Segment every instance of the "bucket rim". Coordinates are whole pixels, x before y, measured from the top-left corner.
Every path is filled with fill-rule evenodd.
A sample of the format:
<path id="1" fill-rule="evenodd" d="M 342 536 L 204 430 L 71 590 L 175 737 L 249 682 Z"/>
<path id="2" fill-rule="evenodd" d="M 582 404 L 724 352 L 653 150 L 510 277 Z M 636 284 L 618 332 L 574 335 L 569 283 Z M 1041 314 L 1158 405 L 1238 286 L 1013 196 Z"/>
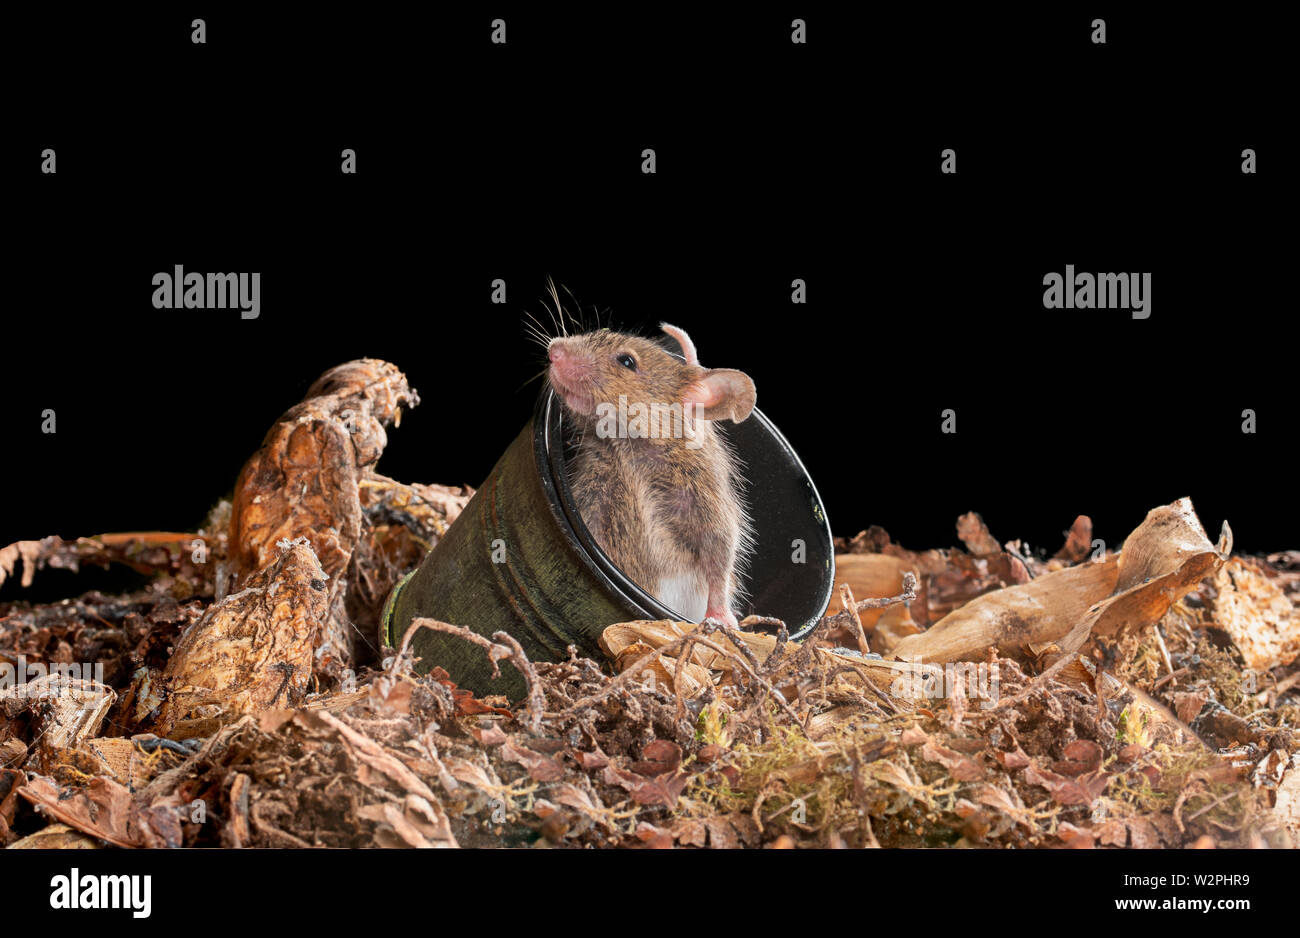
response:
<path id="1" fill-rule="evenodd" d="M 585 565 L 637 613 L 650 620 L 690 621 L 663 604 L 624 574 L 600 548 L 582 520 L 568 484 L 562 432 L 562 411 L 553 388 L 544 385 L 536 404 L 533 423 L 534 450 L 542 484 L 553 512 L 566 527 L 566 531 Z M 748 419 L 758 421 L 768 437 L 780 448 L 792 467 L 807 485 L 810 497 L 819 511 L 818 525 L 828 547 L 829 575 L 819 596 L 818 610 L 827 610 L 834 592 L 834 559 L 833 536 L 823 502 L 811 476 L 796 452 L 774 423 L 755 406 Z M 791 640 L 803 638 L 814 628 L 822 613 L 818 611 L 794 628 L 787 622 Z"/>

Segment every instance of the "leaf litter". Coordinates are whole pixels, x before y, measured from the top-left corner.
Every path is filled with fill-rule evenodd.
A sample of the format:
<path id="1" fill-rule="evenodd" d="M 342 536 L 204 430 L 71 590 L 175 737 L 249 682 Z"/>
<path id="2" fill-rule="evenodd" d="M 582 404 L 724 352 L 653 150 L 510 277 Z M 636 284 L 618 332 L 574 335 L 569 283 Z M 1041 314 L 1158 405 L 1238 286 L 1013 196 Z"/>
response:
<path id="1" fill-rule="evenodd" d="M 1154 509 L 1116 552 L 1093 548 L 1091 519 L 1075 518 L 1056 554 L 996 539 L 978 513 L 957 519 L 962 549 L 907 551 L 877 527 L 837 542 L 837 600 L 804 641 L 791 641 L 782 622 L 753 616 L 739 623 L 625 622 L 608 627 L 600 643 L 607 660 L 529 661 L 510 635 L 477 636 L 464 623 L 416 622 L 473 640 L 494 667 L 506 660 L 525 676 L 529 694 L 515 707 L 504 696 L 475 697 L 437 667 L 418 675 L 408 645 L 388 649 L 377 639 L 384 597 L 456 520 L 472 489 L 396 482 L 373 471 L 391 428 L 419 398 L 392 364 L 362 359 L 328 371 L 275 425 L 202 529 L 23 541 L 0 549 L 0 578 L 29 586 L 40 569 L 122 564 L 152 576 L 145 589 L 118 596 L 92 592 L 52 604 L 0 603 L 0 674 L 27 674 L 0 686 L 0 845 L 22 847 L 795 847 L 1293 847 L 1300 843 L 1300 551 L 1253 557 L 1234 554 L 1228 525 L 1212 544 L 1187 498 Z M 101 665 L 88 676 L 75 663 Z"/>

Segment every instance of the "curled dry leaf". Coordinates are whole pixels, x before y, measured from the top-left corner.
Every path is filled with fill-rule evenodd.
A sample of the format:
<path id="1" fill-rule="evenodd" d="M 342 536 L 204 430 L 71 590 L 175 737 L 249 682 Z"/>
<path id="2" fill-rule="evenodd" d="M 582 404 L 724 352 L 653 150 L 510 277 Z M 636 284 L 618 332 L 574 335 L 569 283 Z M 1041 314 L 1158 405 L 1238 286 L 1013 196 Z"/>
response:
<path id="1" fill-rule="evenodd" d="M 1097 832 L 1091 828 L 1078 826 L 1068 822 L 1063 822 L 1058 829 L 1058 838 L 1064 842 L 1066 847 L 1073 849 L 1091 849 L 1095 847 Z"/>
<path id="2" fill-rule="evenodd" d="M 1053 770 L 1062 775 L 1076 778 L 1086 773 L 1097 771 L 1100 767 L 1105 754 L 1100 745 L 1090 740 L 1075 740 L 1066 746 L 1062 759 L 1053 764 Z"/>
<path id="3" fill-rule="evenodd" d="M 1042 769 L 1031 763 L 1025 770 L 1025 781 L 1043 787 L 1050 793 L 1057 804 L 1064 805 L 1090 805 L 1106 789 L 1111 773 L 1098 771 L 1082 774 L 1076 778 L 1069 778 L 1052 771 Z"/>
<path id="4" fill-rule="evenodd" d="M 1217 573 L 1214 582 L 1217 594 L 1213 601 L 1216 621 L 1228 634 L 1250 668 L 1260 672 L 1293 663 L 1300 654 L 1300 611 L 1278 585 L 1266 576 L 1254 565 L 1233 557 Z"/>
<path id="5" fill-rule="evenodd" d="M 667 620 L 638 620 L 609 626 L 600 637 L 599 644 L 615 663 L 620 672 L 634 665 L 648 653 L 676 641 L 697 628 L 696 623 Z M 717 670 L 725 677 L 735 665 L 731 659 L 701 644 L 694 644 L 687 660 L 679 662 L 677 655 L 662 655 L 652 660 L 638 677 L 645 683 L 656 682 L 670 693 L 677 689 L 677 671 L 680 663 L 682 675 L 681 694 L 692 698 L 715 684 L 710 670 Z M 775 638 L 766 634 L 742 632 L 743 641 L 761 662 L 775 648 Z"/>
<path id="6" fill-rule="evenodd" d="M 1098 842 L 1103 846 L 1124 847 L 1128 839 L 1128 828 L 1122 819 L 1111 818 L 1101 824 L 1096 830 Z"/>
<path id="7" fill-rule="evenodd" d="M 210 734 L 211 721 L 230 722 L 242 715 L 289 704 L 304 696 L 311 680 L 316 645 L 329 602 L 323 572 L 306 538 L 281 546 L 279 557 L 249 579 L 244 589 L 211 606 L 205 615 L 184 633 L 161 677 L 167 692 L 152 728 L 158 735 L 176 738 Z"/>
<path id="8" fill-rule="evenodd" d="M 364 358 L 330 369 L 313 384 L 304 400 L 286 412 L 269 431 L 260 449 L 247 461 L 236 484 L 229 526 L 229 572 L 218 580 L 217 597 L 245 587 L 275 558 L 280 541 L 307 538 L 325 575 L 328 614 L 317 642 L 324 648 L 317 667 L 332 675 L 351 665 L 354 633 L 345 611 L 346 572 L 363 529 L 359 485 L 368 468 L 378 460 L 387 444 L 385 425 L 400 422 L 400 408 L 416 406 L 419 399 L 395 365 Z"/>
<path id="9" fill-rule="evenodd" d="M 682 748 L 677 744 L 668 740 L 655 739 L 645 745 L 642 760 L 633 763 L 631 767 L 634 772 L 652 777 L 661 775 L 675 771 L 682 762 Z"/>
<path id="10" fill-rule="evenodd" d="M 1122 626 L 1138 630 L 1159 621 L 1175 603 L 1226 560 L 1232 549 L 1232 533 L 1225 521 L 1217 545 L 1209 541 L 1189 498 L 1183 498 L 1169 505 L 1151 510 L 1144 521 L 1125 541 L 1119 559 L 1119 573 L 1115 595 L 1099 603 L 1060 643 L 1066 653 L 1076 650 L 1090 637 L 1111 635 Z"/>
<path id="11" fill-rule="evenodd" d="M 447 819 L 440 809 L 418 795 L 408 794 L 401 803 L 391 801 L 363 806 L 357 813 L 357 817 L 378 823 L 377 840 L 380 846 L 391 847 L 442 848 L 455 847 L 456 843 L 447 825 Z"/>
<path id="12" fill-rule="evenodd" d="M 61 790 L 50 778 L 34 774 L 19 791 L 20 795 L 34 804 L 45 814 L 88 835 L 120 847 L 177 847 L 181 845 L 180 815 L 175 806 L 159 802 L 151 804 L 137 798 L 124 786 L 103 776 L 94 777 L 85 788 Z"/>
<path id="13" fill-rule="evenodd" d="M 1209 542 L 1188 498 L 1153 510 L 1125 542 L 1122 554 L 1045 574 L 1029 582 L 979 596 L 943 618 L 925 633 L 904 638 L 893 650 L 893 657 L 932 662 L 979 659 L 991 645 L 1003 656 L 1025 660 L 1033 647 L 1054 645 L 1061 654 L 1078 650 L 1092 634 L 1107 635 L 1124 623 L 1134 627 L 1158 621 L 1178 599 L 1221 563 L 1232 545 L 1228 529 L 1217 547 Z"/>
<path id="14" fill-rule="evenodd" d="M 1041 576 L 1029 582 L 979 596 L 950 613 L 925 632 L 904 638 L 892 649 L 891 656 L 902 659 L 938 663 L 982 658 L 990 646 L 997 648 L 999 655 L 1024 660 L 1028 657 L 1028 646 L 1058 641 L 1068 635 L 1093 604 L 1113 591 L 1118 577 L 1118 559 L 1112 556 L 1103 561 L 1068 568 Z"/>
<path id="15" fill-rule="evenodd" d="M 1079 515 L 1073 523 L 1067 534 L 1067 540 L 1054 557 L 1072 563 L 1078 563 L 1086 559 L 1093 549 L 1092 540 L 1092 521 L 1087 515 Z"/>
<path id="16" fill-rule="evenodd" d="M 672 828 L 672 833 L 677 842 L 684 846 L 705 847 L 707 839 L 707 827 L 701 819 L 686 817 L 677 819 Z"/>
<path id="17" fill-rule="evenodd" d="M 70 849 L 102 849 L 102 843 L 65 824 L 53 823 L 43 829 L 18 840 L 8 846 L 8 849 L 63 850 Z"/>
<path id="18" fill-rule="evenodd" d="M 554 758 L 542 755 L 525 747 L 519 747 L 508 741 L 503 743 L 500 751 L 502 758 L 521 765 L 526 769 L 533 780 L 541 782 L 554 782 L 564 777 L 564 769 Z"/>
<path id="19" fill-rule="evenodd" d="M 921 755 L 924 759 L 941 764 L 947 769 L 955 780 L 966 782 L 978 780 L 984 776 L 984 771 L 976 760 L 949 749 L 928 741 L 922 746 Z"/>
<path id="20" fill-rule="evenodd" d="M 123 564 L 140 573 L 151 574 L 163 573 L 172 575 L 187 586 L 186 592 L 211 593 L 212 564 L 206 563 L 206 552 L 218 547 L 216 537 L 200 532 L 126 532 L 65 540 L 54 535 L 40 540 L 20 541 L 0 549 L 0 586 L 13 574 L 21 560 L 22 566 L 21 584 L 25 589 L 32 584 L 36 571 L 47 568 L 78 571 L 83 564 L 106 567 L 113 563 Z M 204 549 L 203 556 L 195 552 L 198 546 Z"/>
<path id="21" fill-rule="evenodd" d="M 1137 849 L 1155 849 L 1161 847 L 1161 840 L 1158 830 L 1152 822 L 1142 817 L 1127 818 L 1126 825 L 1128 832 L 1131 846 Z"/>
<path id="22" fill-rule="evenodd" d="M 992 535 L 982 517 L 977 512 L 968 512 L 957 520 L 958 535 L 969 552 L 976 557 L 983 557 L 996 555 L 1002 553 L 1002 546 Z"/>
<path id="23" fill-rule="evenodd" d="M 73 748 L 83 741 L 96 735 L 117 697 L 113 690 L 95 681 L 64 677 L 56 673 L 47 673 L 32 681 L 8 686 L 0 685 L 0 716 L 12 717 L 23 710 L 29 711 L 34 721 L 35 737 L 43 749 Z"/>

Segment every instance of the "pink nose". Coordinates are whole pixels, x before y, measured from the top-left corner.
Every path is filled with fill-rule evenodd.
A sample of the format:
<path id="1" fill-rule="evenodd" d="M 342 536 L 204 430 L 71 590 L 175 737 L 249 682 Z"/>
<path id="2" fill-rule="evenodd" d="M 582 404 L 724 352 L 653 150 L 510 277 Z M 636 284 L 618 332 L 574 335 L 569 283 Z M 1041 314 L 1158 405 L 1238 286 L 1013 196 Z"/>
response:
<path id="1" fill-rule="evenodd" d="M 565 353 L 562 347 L 557 343 L 552 343 L 548 349 L 548 357 L 551 362 L 559 362 L 565 357 Z"/>

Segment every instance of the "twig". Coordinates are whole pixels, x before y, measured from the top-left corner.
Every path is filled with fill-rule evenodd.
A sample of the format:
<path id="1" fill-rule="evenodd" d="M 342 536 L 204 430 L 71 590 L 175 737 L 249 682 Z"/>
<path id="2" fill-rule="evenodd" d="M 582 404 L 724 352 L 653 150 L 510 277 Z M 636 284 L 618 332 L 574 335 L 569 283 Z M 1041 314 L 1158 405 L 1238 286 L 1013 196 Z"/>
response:
<path id="1" fill-rule="evenodd" d="M 712 620 L 706 620 L 692 631 L 643 656 L 629 668 L 625 669 L 600 690 L 581 699 L 557 714 L 547 714 L 548 717 L 563 717 L 595 705 L 613 694 L 631 681 L 631 676 L 640 674 L 644 666 L 661 656 L 677 655 L 681 658 L 688 658 L 681 650 L 698 644 L 713 651 L 722 657 L 733 661 L 760 686 L 769 693 L 795 724 L 802 728 L 802 722 L 779 691 L 755 671 L 744 657 L 719 645 L 705 637 L 713 632 L 730 628 Z"/>
<path id="2" fill-rule="evenodd" d="M 763 626 L 777 628 L 784 628 L 785 624 L 782 620 L 774 617 L 754 615 L 748 615 L 739 622 L 739 626 Z"/>
<path id="3" fill-rule="evenodd" d="M 1164 676 L 1157 680 L 1153 685 L 1153 689 L 1158 689 L 1166 683 L 1188 673 L 1191 669 L 1187 667 L 1183 667 Z"/>
<path id="4" fill-rule="evenodd" d="M 1267 692 L 1273 697 L 1270 706 L 1272 706 L 1293 687 L 1300 683 L 1300 671 L 1297 671 L 1276 684 L 1275 686 Z"/>
<path id="5" fill-rule="evenodd" d="M 986 713 L 1022 702 L 1040 690 L 1076 656 L 1072 653 L 1063 655 L 1043 672 L 1028 682 L 1020 693 L 1009 697 L 1002 698 L 984 713 Z"/>
<path id="6" fill-rule="evenodd" d="M 1157 623 L 1153 626 L 1153 630 L 1162 659 L 1168 673 L 1165 678 L 1169 680 L 1176 686 L 1175 670 L 1173 666 L 1169 652 L 1160 630 L 1159 624 Z"/>
<path id="7" fill-rule="evenodd" d="M 804 639 L 797 660 L 801 671 L 810 664 L 815 640 L 823 629 L 852 623 L 853 619 L 847 610 L 833 615 L 823 616 Z M 894 597 L 868 598 L 854 602 L 854 612 L 860 612 L 870 609 L 880 609 L 903 602 L 910 602 L 916 599 L 916 577 L 910 570 L 903 575 L 903 592 Z"/>
<path id="8" fill-rule="evenodd" d="M 524 708 L 527 714 L 526 727 L 535 734 L 539 731 L 543 708 L 539 679 L 533 666 L 516 640 L 503 631 L 495 633 L 492 641 L 469 629 L 425 617 L 418 617 L 413 619 L 403 638 L 401 646 L 390 671 L 390 677 L 395 677 L 398 664 L 407 654 L 412 637 L 420 627 L 442 632 L 461 638 L 484 649 L 491 665 L 493 678 L 500 677 L 499 660 L 510 660 L 524 677 L 528 690 L 527 700 Z"/>
<path id="9" fill-rule="evenodd" d="M 752 651 L 740 636 L 740 632 L 736 629 L 721 623 L 717 623 L 717 628 L 746 658 L 750 664 L 753 671 L 757 673 L 760 669 L 761 665 Z"/>
<path id="10" fill-rule="evenodd" d="M 1190 823 L 1208 811 L 1228 800 L 1240 794 L 1240 790 L 1233 790 L 1207 805 L 1188 817 L 1185 822 Z"/>
<path id="11" fill-rule="evenodd" d="M 848 583 L 842 583 L 839 588 L 842 611 L 848 614 L 854 626 L 860 652 L 864 655 L 871 653 L 871 649 L 858 611 L 856 607 L 851 587 Z"/>
<path id="12" fill-rule="evenodd" d="M 545 701 L 542 693 L 540 680 L 535 668 L 516 639 L 507 632 L 498 631 L 493 634 L 493 640 L 507 645 L 512 651 L 510 661 L 524 677 L 528 688 L 528 698 L 526 706 L 528 714 L 528 727 L 536 736 L 540 731 L 540 721 L 545 709 Z"/>

